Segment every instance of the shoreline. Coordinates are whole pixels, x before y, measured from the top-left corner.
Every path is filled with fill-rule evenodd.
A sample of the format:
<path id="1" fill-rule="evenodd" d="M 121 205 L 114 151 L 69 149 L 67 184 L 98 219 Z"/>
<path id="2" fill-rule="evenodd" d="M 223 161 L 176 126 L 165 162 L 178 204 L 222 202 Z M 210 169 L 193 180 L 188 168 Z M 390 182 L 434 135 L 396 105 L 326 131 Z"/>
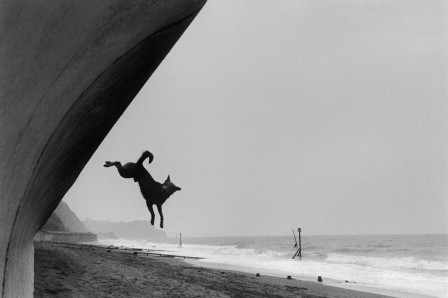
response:
<path id="1" fill-rule="evenodd" d="M 381 295 L 314 282 L 296 279 L 289 279 L 264 275 L 257 277 L 253 274 L 235 270 L 211 268 L 203 262 L 195 261 L 197 265 L 190 263 L 193 261 L 184 262 L 182 256 L 169 256 L 155 250 L 121 249 L 98 245 L 72 244 L 45 242 L 35 242 L 35 297 L 44 297 L 50 295 L 79 296 L 121 296 L 144 297 L 178 296 L 187 297 L 200 296 L 205 297 L 265 297 L 270 296 L 293 297 L 304 296 L 312 298 L 316 297 L 370 297 L 375 298 L 391 296 Z"/>
<path id="2" fill-rule="evenodd" d="M 345 283 L 331 278 L 327 278 L 323 276 L 323 282 L 317 283 L 313 278 L 306 276 L 292 276 L 292 280 L 299 280 L 304 282 L 308 282 L 324 286 L 345 289 L 358 292 L 381 295 L 383 297 L 395 297 L 418 298 L 435 298 L 434 296 L 422 295 L 398 290 L 378 288 L 360 283 L 352 282 Z M 254 268 L 209 262 L 200 262 L 196 260 L 183 260 L 195 266 L 199 266 L 219 270 L 226 270 L 234 272 L 242 272 L 248 274 L 254 274 L 259 273 L 264 276 L 275 278 L 283 279 L 287 278 L 271 272 L 263 272 Z"/>
<path id="3" fill-rule="evenodd" d="M 279 269 L 278 267 L 254 266 L 249 262 L 242 260 L 242 263 L 232 261 L 226 262 L 225 258 L 215 263 L 214 255 L 209 255 L 208 251 L 205 251 L 185 248 L 185 251 L 176 247 L 167 246 L 165 242 L 153 242 L 149 245 L 142 242 L 135 243 L 123 241 L 114 242 L 103 241 L 101 245 L 107 245 L 111 244 L 131 248 L 140 248 L 149 249 L 158 248 L 168 255 L 188 254 L 195 257 L 184 260 L 193 265 L 216 269 L 223 269 L 238 272 L 243 272 L 255 275 L 257 273 L 266 276 L 271 276 L 281 278 L 286 278 L 289 274 L 293 278 L 304 281 L 313 282 L 319 284 L 357 291 L 389 296 L 390 297 L 423 298 L 428 298 L 443 297 L 438 295 L 430 295 L 425 292 L 413 292 L 412 289 L 388 287 L 393 283 L 393 277 L 388 276 L 389 282 L 386 282 L 386 286 L 381 286 L 381 284 L 374 284 L 364 283 L 352 274 L 348 274 L 351 278 L 346 278 L 347 272 L 336 272 L 332 267 L 328 273 L 326 266 L 318 270 L 306 271 L 301 270 L 301 274 L 296 272 L 295 268 L 288 268 L 291 270 Z M 203 260 L 196 262 L 196 257 L 206 256 Z M 323 281 L 318 283 L 318 275 L 322 276 Z"/>

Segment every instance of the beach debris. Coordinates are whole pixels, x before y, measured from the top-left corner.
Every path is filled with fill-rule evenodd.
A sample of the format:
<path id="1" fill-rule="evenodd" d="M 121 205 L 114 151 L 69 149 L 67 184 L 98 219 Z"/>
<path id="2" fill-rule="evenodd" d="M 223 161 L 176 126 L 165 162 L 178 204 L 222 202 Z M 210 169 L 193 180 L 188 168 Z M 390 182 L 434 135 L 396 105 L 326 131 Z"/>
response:
<path id="1" fill-rule="evenodd" d="M 258 273 L 256 273 L 256 277 L 260 277 L 260 274 Z"/>
<path id="2" fill-rule="evenodd" d="M 288 280 L 291 280 L 292 278 L 289 274 L 287 277 Z"/>
<path id="3" fill-rule="evenodd" d="M 320 282 L 322 282 L 323 281 L 321 276 L 318 276 L 318 277 L 317 281 Z"/>

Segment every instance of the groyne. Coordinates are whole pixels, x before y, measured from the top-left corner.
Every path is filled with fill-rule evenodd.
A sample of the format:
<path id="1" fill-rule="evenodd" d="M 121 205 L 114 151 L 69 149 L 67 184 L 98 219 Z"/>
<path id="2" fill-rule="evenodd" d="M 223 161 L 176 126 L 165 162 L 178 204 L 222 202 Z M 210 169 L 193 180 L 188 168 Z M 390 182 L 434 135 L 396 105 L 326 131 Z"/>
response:
<path id="1" fill-rule="evenodd" d="M 77 243 L 92 242 L 97 241 L 97 234 L 90 233 L 70 232 L 61 232 L 41 230 L 36 233 L 34 237 L 34 241 L 47 241 L 51 242 L 72 243 Z"/>

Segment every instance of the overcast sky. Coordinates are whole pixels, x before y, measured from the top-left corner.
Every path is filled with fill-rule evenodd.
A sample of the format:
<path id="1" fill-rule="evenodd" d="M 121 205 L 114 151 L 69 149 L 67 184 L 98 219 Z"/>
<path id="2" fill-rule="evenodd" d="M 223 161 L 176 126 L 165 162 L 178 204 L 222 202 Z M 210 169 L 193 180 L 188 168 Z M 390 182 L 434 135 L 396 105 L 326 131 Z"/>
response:
<path id="1" fill-rule="evenodd" d="M 156 180 L 163 182 L 169 173 L 173 182 L 183 188 L 164 204 L 165 229 L 171 236 L 181 231 L 185 236 L 240 235 L 278 235 L 290 233 L 291 228 L 301 227 L 306 234 L 448 233 L 448 5 L 446 1 L 388 1 L 210 0 L 157 70 L 99 148 L 64 199 L 80 218 L 102 219 L 115 221 L 150 220 L 150 215 L 136 183 L 120 177 L 114 168 L 103 168 L 104 161 L 135 162 L 143 150 L 150 150 L 155 156 L 153 163 L 144 165 Z"/>

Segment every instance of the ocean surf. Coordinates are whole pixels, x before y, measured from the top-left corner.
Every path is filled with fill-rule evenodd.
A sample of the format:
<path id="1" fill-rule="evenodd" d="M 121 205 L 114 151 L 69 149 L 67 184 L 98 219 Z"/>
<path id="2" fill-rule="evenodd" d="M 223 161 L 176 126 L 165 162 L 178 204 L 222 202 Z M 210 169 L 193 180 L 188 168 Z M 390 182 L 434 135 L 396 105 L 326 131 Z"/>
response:
<path id="1" fill-rule="evenodd" d="M 117 239 L 113 240 L 100 240 L 100 244 L 156 250 L 161 250 L 164 254 L 181 255 L 204 258 L 198 263 L 205 266 L 238 270 L 282 277 L 290 275 L 294 278 L 306 280 L 316 280 L 319 275 L 330 285 L 354 289 L 358 289 L 400 297 L 418 296 L 423 297 L 448 297 L 448 235 L 379 235 L 357 236 L 302 236 L 302 259 L 291 259 L 295 252 L 293 235 L 289 236 L 257 237 L 223 237 L 183 238 L 183 246 L 179 247 L 178 239 L 173 238 L 162 241 Z"/>

